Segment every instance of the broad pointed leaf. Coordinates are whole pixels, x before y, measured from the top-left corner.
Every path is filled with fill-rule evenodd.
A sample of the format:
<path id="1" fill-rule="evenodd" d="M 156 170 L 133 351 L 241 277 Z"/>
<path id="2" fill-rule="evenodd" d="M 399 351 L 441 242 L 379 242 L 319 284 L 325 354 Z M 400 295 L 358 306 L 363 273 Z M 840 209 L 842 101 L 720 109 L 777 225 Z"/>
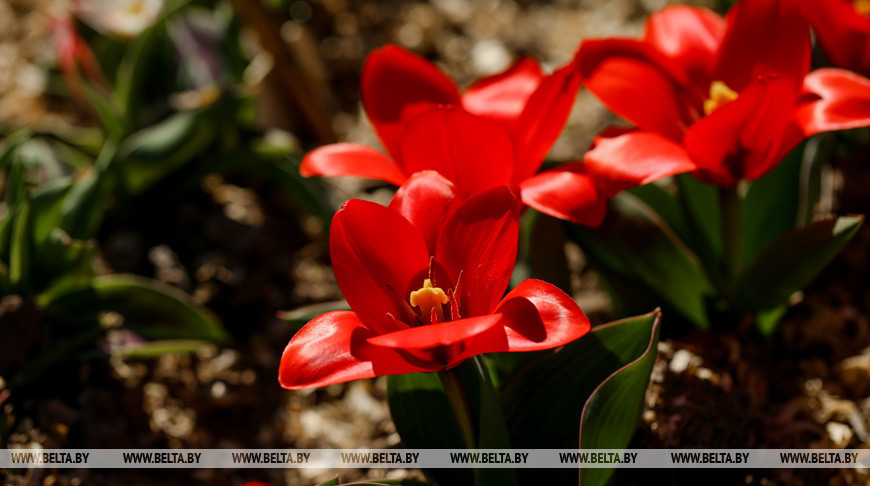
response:
<path id="1" fill-rule="evenodd" d="M 734 287 L 734 293 L 741 303 L 756 311 L 768 310 L 787 302 L 791 294 L 807 285 L 837 254 L 857 232 L 864 220 L 864 216 L 845 216 L 816 222 L 783 235 L 769 244 L 739 278 Z"/>
<path id="2" fill-rule="evenodd" d="M 636 429 L 658 342 L 660 311 L 600 326 L 585 336 L 527 367 L 503 391 L 507 420 L 514 448 L 626 448 Z M 571 484 L 576 482 L 579 471 L 570 469 L 521 470 L 529 474 L 524 484 Z M 603 485 L 612 471 L 598 469 L 583 473 L 583 484 Z"/>
<path id="3" fill-rule="evenodd" d="M 611 201 L 610 211 L 602 226 L 596 230 L 575 226 L 570 226 L 571 236 L 600 270 L 608 276 L 614 286 L 625 284 L 648 295 L 618 293 L 613 296 L 625 306 L 627 311 L 637 311 L 638 304 L 647 304 L 653 296 L 658 302 L 662 301 L 699 327 L 710 328 L 710 322 L 707 312 L 707 303 L 715 291 L 706 274 L 697 255 L 682 241 L 673 229 L 648 206 L 631 194 L 621 193 Z"/>
<path id="4" fill-rule="evenodd" d="M 207 340 L 220 342 L 226 340 L 227 336 L 216 317 L 207 309 L 191 304 L 188 297 L 179 290 L 157 281 L 131 275 L 116 274 L 95 277 L 88 288 L 68 293 L 58 297 L 48 303 L 47 312 L 65 313 L 69 315 L 78 315 L 103 311 L 116 311 L 125 317 L 125 327 L 147 339 L 155 340 L 166 339 L 186 339 Z"/>

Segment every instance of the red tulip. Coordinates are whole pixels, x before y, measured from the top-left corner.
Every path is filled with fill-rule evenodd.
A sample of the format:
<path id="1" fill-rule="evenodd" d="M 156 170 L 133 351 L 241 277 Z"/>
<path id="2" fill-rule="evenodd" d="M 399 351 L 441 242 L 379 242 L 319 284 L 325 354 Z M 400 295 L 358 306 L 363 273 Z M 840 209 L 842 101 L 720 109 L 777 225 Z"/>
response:
<path id="1" fill-rule="evenodd" d="M 329 312 L 310 321 L 289 342 L 282 357 L 279 374 L 280 385 L 292 389 L 315 387 L 382 375 L 450 369 L 471 356 L 492 352 L 541 350 L 563 345 L 587 333 L 591 324 L 570 296 L 548 283 L 527 279 L 505 296 L 517 253 L 519 203 L 506 186 L 487 190 L 463 200 L 458 199 L 456 186 L 434 172 L 427 171 L 414 175 L 399 191 L 389 207 L 358 200 L 348 201 L 334 217 L 330 237 L 331 258 L 338 283 L 352 310 Z"/>
<path id="2" fill-rule="evenodd" d="M 388 46 L 372 52 L 364 65 L 361 78 L 362 103 L 390 157 L 369 147 L 348 143 L 333 144 L 311 151 L 303 160 L 300 171 L 304 176 L 336 176 L 349 175 L 372 178 L 399 185 L 420 170 L 435 170 L 454 183 L 460 195 L 465 197 L 506 184 L 521 196 L 522 202 L 550 214 L 565 217 L 564 211 L 548 207 L 547 201 L 561 196 L 554 194 L 551 176 L 534 176 L 565 124 L 579 88 L 579 78 L 573 62 L 545 76 L 537 63 L 530 59 L 520 60 L 504 73 L 479 80 L 462 93 L 455 83 L 435 66 L 424 59 L 395 46 Z M 595 224 L 603 213 L 603 202 L 591 197 L 582 197 L 587 204 L 573 206 L 570 217 L 577 222 Z M 585 186 L 593 185 L 587 177 L 575 172 L 572 176 Z"/>
<path id="3" fill-rule="evenodd" d="M 577 56 L 585 86 L 614 111 L 635 124 L 637 129 L 612 137 L 606 137 L 584 157 L 588 172 L 607 174 L 649 172 L 648 167 L 669 158 L 673 167 L 657 171 L 660 175 L 693 165 L 697 177 L 726 187 L 744 179 L 757 179 L 774 167 L 803 138 L 822 131 L 870 125 L 870 81 L 842 70 L 828 69 L 808 73 L 810 61 L 810 40 L 808 28 L 796 4 L 790 0 L 744 0 L 733 7 L 725 20 L 701 7 L 674 6 L 651 14 L 642 40 L 610 39 L 583 42 Z"/>
<path id="4" fill-rule="evenodd" d="M 106 83 L 105 78 L 95 57 L 87 43 L 77 34 L 74 19 L 66 13 L 59 13 L 49 18 L 54 38 L 55 52 L 57 56 L 58 64 L 65 81 L 72 92 L 82 100 L 86 100 L 79 77 L 83 76 L 94 85 L 105 89 Z"/>
<path id="5" fill-rule="evenodd" d="M 833 65 L 867 74 L 870 73 L 870 0 L 793 0 L 799 3 L 815 33 L 819 44 Z"/>

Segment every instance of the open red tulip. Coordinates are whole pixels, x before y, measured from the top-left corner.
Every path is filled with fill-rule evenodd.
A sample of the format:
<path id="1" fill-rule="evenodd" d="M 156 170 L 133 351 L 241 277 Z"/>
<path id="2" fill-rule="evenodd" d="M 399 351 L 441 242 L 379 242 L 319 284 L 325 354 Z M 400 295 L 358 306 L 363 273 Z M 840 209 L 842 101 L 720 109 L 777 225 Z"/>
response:
<path id="1" fill-rule="evenodd" d="M 793 0 L 798 2 L 815 33 L 818 42 L 827 57 L 834 66 L 852 70 L 865 74 L 870 74 L 870 0 Z"/>
<path id="2" fill-rule="evenodd" d="M 585 41 L 576 55 L 585 86 L 614 111 L 636 125 L 636 129 L 604 140 L 584 157 L 588 172 L 630 174 L 670 157 L 674 169 L 654 171 L 661 175 L 694 164 L 696 177 L 724 186 L 734 185 L 741 179 L 756 179 L 769 171 L 805 137 L 823 131 L 870 125 L 870 81 L 834 68 L 809 73 L 811 47 L 808 26 L 795 2 L 778 0 L 744 0 L 734 5 L 725 19 L 702 7 L 672 6 L 650 15 L 642 40 L 614 39 Z"/>
<path id="3" fill-rule="evenodd" d="M 396 46 L 387 46 L 373 52 L 367 59 L 362 71 L 361 91 L 364 108 L 389 155 L 359 144 L 343 143 L 328 145 L 309 152 L 302 161 L 300 172 L 306 176 L 338 176 L 349 175 L 377 179 L 399 185 L 420 170 L 434 170 L 453 182 L 462 198 L 505 184 L 519 194 L 523 203 L 558 217 L 569 217 L 579 223 L 598 224 L 605 204 L 587 194 L 579 200 L 589 203 L 583 206 L 576 205 L 568 212 L 549 207 L 548 202 L 563 196 L 552 183 L 553 176 L 534 176 L 564 126 L 579 88 L 579 76 L 572 62 L 545 76 L 534 59 L 522 59 L 503 73 L 479 80 L 462 93 L 453 81 L 430 62 Z M 584 187 L 593 185 L 587 176 L 574 171 L 572 178 L 579 179 Z"/>
<path id="4" fill-rule="evenodd" d="M 334 217 L 330 237 L 330 250 L 336 278 L 353 311 L 335 311 L 321 315 L 304 326 L 289 342 L 280 361 L 279 383 L 289 389 L 315 387 L 382 375 L 445 370 L 481 353 L 551 349 L 574 340 L 588 332 L 591 324 L 570 296 L 546 282 L 528 279 L 505 295 L 517 254 L 519 203 L 507 187 L 494 188 L 459 201 L 455 185 L 432 171 L 416 174 L 399 192 L 389 207 L 351 199 Z"/>

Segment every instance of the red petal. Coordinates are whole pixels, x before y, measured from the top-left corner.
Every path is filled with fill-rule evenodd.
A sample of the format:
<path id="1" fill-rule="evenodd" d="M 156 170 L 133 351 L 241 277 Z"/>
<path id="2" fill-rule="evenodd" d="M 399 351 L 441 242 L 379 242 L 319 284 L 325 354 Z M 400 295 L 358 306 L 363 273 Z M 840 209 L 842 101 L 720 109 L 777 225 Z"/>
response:
<path id="1" fill-rule="evenodd" d="M 421 366 L 429 366 L 435 369 L 450 368 L 473 356 L 486 353 L 507 351 L 508 345 L 503 327 L 499 325 L 502 319 L 502 315 L 496 314 L 468 318 L 436 324 L 426 325 L 375 337 L 369 339 L 369 344 L 387 349 L 400 350 L 414 362 Z"/>
<path id="2" fill-rule="evenodd" d="M 694 120 L 691 104 L 685 101 L 687 80 L 679 81 L 674 76 L 675 70 L 668 60 L 642 42 L 619 39 L 587 41 L 581 45 L 578 56 L 584 78 L 584 85 L 614 112 L 643 129 L 660 133 L 676 140 L 680 140 L 686 127 Z"/>
<path id="3" fill-rule="evenodd" d="M 423 111 L 439 104 L 460 104 L 460 95 L 454 82 L 430 62 L 397 46 L 389 45 L 372 52 L 366 60 L 361 73 L 361 96 L 366 112 L 384 144 L 392 155 L 396 156 L 400 149 L 400 138 L 406 122 Z"/>
<path id="4" fill-rule="evenodd" d="M 529 279 L 524 281 L 507 295 L 495 310 L 502 314 L 503 318 L 500 324 L 504 325 L 508 343 L 507 351 L 531 351 L 549 349 L 569 343 L 589 332 L 590 322 L 573 299 L 556 287 L 543 281 Z"/>
<path id="5" fill-rule="evenodd" d="M 519 229 L 519 205 L 513 194 L 504 186 L 474 196 L 467 200 L 450 215 L 445 223 L 437 243 L 435 259 L 446 271 L 453 283 L 457 285 L 456 289 L 460 315 L 463 318 L 490 314 L 506 290 L 516 259 Z"/>
<path id="6" fill-rule="evenodd" d="M 608 196 L 602 193 L 596 182 L 587 172 L 583 164 L 571 163 L 559 167 L 555 169 L 543 172 L 525 180 L 521 185 L 521 194 L 523 203 L 537 210 L 554 217 L 593 227 L 599 226 L 604 218 Z"/>
<path id="7" fill-rule="evenodd" d="M 350 199 L 336 214 L 333 220 L 330 233 L 330 253 L 336 278 L 346 300 L 366 326 L 379 334 L 397 330 L 398 321 L 411 322 L 414 317 L 410 315 L 407 301 L 411 291 L 420 288 L 428 274 L 430 256 L 425 242 L 417 229 L 401 215 L 383 206 L 370 202 Z M 398 320 L 388 318 L 388 312 Z"/>
<path id="8" fill-rule="evenodd" d="M 704 92 L 711 81 L 710 77 L 713 70 L 713 61 L 724 36 L 726 25 L 724 20 L 717 14 L 706 8 L 679 5 L 665 8 L 650 15 L 646 24 L 645 41 L 655 49 L 671 60 L 682 69 L 693 85 L 704 86 Z"/>
<path id="9" fill-rule="evenodd" d="M 845 70 L 829 68 L 813 71 L 804 80 L 804 91 L 816 95 L 799 107 L 796 118 L 806 136 L 826 131 L 839 130 L 861 127 L 870 125 L 870 79 Z"/>
<path id="10" fill-rule="evenodd" d="M 307 153 L 303 159 L 300 168 L 300 174 L 306 177 L 315 176 L 351 176 L 364 177 L 389 182 L 396 185 L 401 185 L 407 178 L 394 161 L 380 152 L 364 145 L 349 143 L 336 143 L 317 148 Z"/>
<path id="11" fill-rule="evenodd" d="M 811 50 L 809 30 L 807 24 L 798 8 L 798 1 L 768 0 L 750 0 L 739 2 L 732 7 L 727 17 L 728 27 L 717 61 L 713 79 L 723 81 L 731 89 L 741 92 L 760 75 L 776 73 L 791 79 L 797 86 L 809 70 Z"/>
<path id="12" fill-rule="evenodd" d="M 781 157 L 799 141 L 789 129 L 797 97 L 797 93 L 790 79 L 782 77 L 760 78 L 750 85 L 738 98 L 705 117 L 690 128 L 685 137 L 686 150 L 697 164 L 700 178 L 722 185 L 734 185 L 742 178 L 754 179 L 764 174 L 779 162 Z"/>
<path id="13" fill-rule="evenodd" d="M 416 227 L 426 241 L 430 256 L 434 254 L 439 232 L 448 216 L 462 201 L 452 183 L 436 172 L 432 171 L 422 171 L 414 174 L 398 190 L 389 204 L 389 208 L 402 215 Z"/>
<path id="14" fill-rule="evenodd" d="M 463 195 L 469 195 L 510 183 L 515 157 L 513 142 L 507 129 L 495 122 L 471 114 L 457 106 L 440 106 L 423 113 L 409 124 L 402 137 L 401 161 L 408 174 L 423 170 L 434 170 L 453 182 Z"/>
<path id="15" fill-rule="evenodd" d="M 689 156 L 683 146 L 658 134 L 638 130 L 621 133 L 615 136 L 600 136 L 596 138 L 594 147 L 585 154 L 584 159 L 586 170 L 596 178 L 607 182 L 606 197 L 611 197 L 621 190 L 649 183 L 668 176 L 691 171 L 697 168 L 696 164 Z"/>
<path id="16" fill-rule="evenodd" d="M 517 127 L 519 118 L 525 108 L 530 97 L 539 86 L 543 77 L 539 66 L 533 59 L 527 58 L 517 62 L 503 73 L 478 80 L 462 94 L 462 105 L 468 112 L 502 122 L 513 129 Z"/>
<path id="17" fill-rule="evenodd" d="M 580 74 L 574 62 L 564 66 L 542 80 L 537 90 L 531 95 L 519 120 L 519 131 L 515 134 L 518 153 L 513 178 L 514 187 L 537 171 L 563 129 L 573 107 L 580 85 Z"/>
<path id="18" fill-rule="evenodd" d="M 411 364 L 398 353 L 388 349 L 376 348 L 366 342 L 374 333 L 366 328 L 353 312 L 345 311 L 336 311 L 319 316 L 311 321 L 295 334 L 284 350 L 279 367 L 279 382 L 282 387 L 289 389 L 297 389 L 323 386 L 382 375 L 407 373 L 421 371 L 432 371 Z"/>
<path id="19" fill-rule="evenodd" d="M 803 10 L 806 17 L 812 26 L 820 45 L 827 56 L 835 66 L 854 70 L 864 73 L 870 73 L 870 19 L 856 10 L 851 1 L 841 0 L 803 0 L 798 2 Z"/>
<path id="20" fill-rule="evenodd" d="M 410 350 L 420 350 L 438 347 L 444 347 L 465 342 L 473 337 L 485 332 L 499 322 L 500 316 L 494 314 L 474 317 L 415 327 L 403 330 L 371 337 L 367 341 L 373 345 L 392 348 Z"/>

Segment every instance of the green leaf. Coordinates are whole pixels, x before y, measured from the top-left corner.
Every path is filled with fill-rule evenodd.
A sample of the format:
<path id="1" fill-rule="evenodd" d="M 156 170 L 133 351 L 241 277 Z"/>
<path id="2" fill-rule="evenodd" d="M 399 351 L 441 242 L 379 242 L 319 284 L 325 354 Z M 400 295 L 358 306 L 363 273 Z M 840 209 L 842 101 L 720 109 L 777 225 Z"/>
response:
<path id="1" fill-rule="evenodd" d="M 116 356 L 142 358 L 154 358 L 173 353 L 191 353 L 210 343 L 209 341 L 199 340 L 179 340 L 163 340 L 139 343 L 111 349 L 111 354 Z"/>
<path id="2" fill-rule="evenodd" d="M 734 293 L 741 303 L 753 310 L 757 311 L 770 309 L 786 303 L 791 295 L 805 286 L 827 265 L 857 232 L 864 220 L 864 216 L 845 216 L 816 222 L 783 235 L 769 244 L 752 264 L 740 277 L 734 287 Z"/>
<path id="3" fill-rule="evenodd" d="M 698 238 L 697 242 L 693 243 L 693 248 L 704 260 L 711 269 L 719 270 L 723 253 L 721 215 L 718 190 L 717 186 L 699 181 L 693 176 L 689 174 L 681 174 L 674 177 L 679 189 L 679 198 L 684 211 Z"/>
<path id="4" fill-rule="evenodd" d="M 31 263 L 31 252 L 32 228 L 30 214 L 30 202 L 25 200 L 20 206 L 13 220 L 10 247 L 9 274 L 8 272 L 9 283 L 14 287 L 25 293 L 29 291 L 29 283 Z"/>
<path id="5" fill-rule="evenodd" d="M 19 146 L 31 138 L 31 133 L 25 129 L 21 129 L 10 134 L 0 141 L 0 170 L 5 169 L 13 160 Z"/>
<path id="6" fill-rule="evenodd" d="M 318 178 L 304 178 L 299 173 L 300 160 L 298 155 L 286 151 L 280 154 L 274 152 L 274 147 L 264 146 L 257 147 L 255 160 L 247 160 L 243 157 L 240 168 L 274 184 L 290 197 L 300 210 L 319 219 L 326 233 L 329 227 L 337 206 L 322 180 Z"/>
<path id="7" fill-rule="evenodd" d="M 480 403 L 478 443 L 477 447 L 481 449 L 510 449 L 510 439 L 499 398 L 493 387 L 488 367 L 481 356 L 476 356 L 462 365 L 471 365 L 478 381 L 479 399 Z M 475 470 L 476 484 L 481 485 L 497 484 L 507 486 L 517 484 L 516 470 L 510 468 L 483 468 Z"/>
<path id="8" fill-rule="evenodd" d="M 345 299 L 313 304 L 286 311 L 279 312 L 278 318 L 283 320 L 296 327 L 300 327 L 309 321 L 318 316 L 325 313 L 338 310 L 350 310 L 350 306 Z"/>
<path id="9" fill-rule="evenodd" d="M 72 240 L 62 229 L 54 228 L 35 254 L 33 274 L 34 288 L 41 300 L 45 300 L 49 296 L 87 287 L 94 275 L 93 262 L 96 246 L 93 240 Z"/>
<path id="10" fill-rule="evenodd" d="M 81 79 L 80 85 L 87 101 L 94 110 L 102 125 L 111 138 L 118 139 L 124 136 L 127 124 L 116 106 L 114 105 L 113 100 L 106 96 L 101 88 L 96 87 L 85 79 Z"/>
<path id="11" fill-rule="evenodd" d="M 118 162 L 122 183 L 127 193 L 134 195 L 139 194 L 168 174 L 178 169 L 206 148 L 215 137 L 216 129 L 209 113 L 205 112 L 183 112 L 174 115 L 161 122 L 133 134 L 123 142 L 119 150 L 119 158 Z"/>
<path id="12" fill-rule="evenodd" d="M 387 376 L 388 401 L 393 421 L 405 447 L 412 449 L 464 449 L 464 443 L 450 404 L 439 379 L 436 373 L 413 373 L 409 374 Z M 424 472 L 437 482 L 443 485 L 462 484 L 473 484 L 473 472 L 467 469 L 437 469 Z"/>
<path id="13" fill-rule="evenodd" d="M 655 360 L 660 328 L 660 314 L 656 312 L 644 318 L 622 321 L 596 329 L 596 336 L 608 351 L 615 354 L 620 362 L 625 364 L 604 380 L 587 401 L 583 409 L 580 436 L 580 447 L 588 449 L 619 449 L 627 447 L 636 429 L 643 406 L 645 393 Z M 587 468 L 581 470 L 581 485 L 605 485 L 613 472 L 612 468 Z"/>
<path id="14" fill-rule="evenodd" d="M 414 449 L 464 449 L 465 445 L 451 405 L 436 372 L 387 376 L 389 404 L 394 423 L 406 447 Z M 477 447 L 489 449 L 507 449 L 511 447 L 499 399 L 489 381 L 489 371 L 481 357 L 475 357 L 448 371 L 458 374 L 474 416 L 472 420 L 478 431 Z M 516 484 L 515 472 L 511 469 L 482 468 L 473 472 L 466 469 L 440 469 L 424 471 L 440 484 Z"/>
<path id="15" fill-rule="evenodd" d="M 757 311 L 755 317 L 757 327 L 763 335 L 771 335 L 776 328 L 776 327 L 789 308 L 789 304 L 784 304 L 779 306 L 768 309 Z"/>
<path id="16" fill-rule="evenodd" d="M 74 239 L 86 240 L 95 236 L 101 224 L 106 210 L 105 203 L 111 193 L 112 187 L 111 180 L 104 170 L 98 168 L 88 171 L 78 179 L 67 193 L 60 208 L 60 220 L 58 226 Z"/>
<path id="17" fill-rule="evenodd" d="M 47 303 L 46 312 L 73 315 L 111 311 L 118 312 L 124 316 L 124 326 L 149 340 L 176 339 L 206 340 L 220 342 L 225 341 L 228 337 L 216 317 L 206 309 L 189 303 L 189 299 L 182 291 L 158 281 L 131 275 L 114 274 L 94 277 L 88 288 L 71 292 L 55 298 Z"/>
<path id="18" fill-rule="evenodd" d="M 106 206 L 115 186 L 115 182 L 109 171 L 111 165 L 117 153 L 117 147 L 113 142 L 107 141 L 104 145 L 94 167 L 74 181 L 73 185 L 62 203 L 59 227 L 73 239 L 86 240 L 95 236 L 102 222 L 106 210 Z"/>
<path id="19" fill-rule="evenodd" d="M 577 448 L 578 444 L 585 448 L 620 449 L 627 446 L 636 429 L 658 342 L 660 314 L 657 310 L 649 314 L 615 322 L 597 327 L 588 334 L 527 368 L 511 382 L 502 394 L 513 445 L 517 448 Z M 570 484 L 577 480 L 577 470 L 520 470 L 531 475 L 522 484 Z M 612 469 L 582 470 L 584 484 L 603 485 Z"/>
<path id="20" fill-rule="evenodd" d="M 72 183 L 68 177 L 60 180 L 52 181 L 42 185 L 34 191 L 31 202 L 33 222 L 33 242 L 38 252 L 48 239 L 52 231 L 59 226 L 62 213 L 62 202 L 71 189 Z"/>
<path id="21" fill-rule="evenodd" d="M 629 312 L 637 312 L 638 304 L 646 304 L 651 301 L 664 302 L 694 324 L 702 328 L 710 328 L 710 322 L 707 312 L 707 303 L 716 293 L 699 259 L 679 237 L 672 228 L 649 207 L 637 198 L 627 193 L 621 193 L 611 201 L 608 215 L 600 228 L 592 229 L 574 225 L 569 226 L 571 237 L 577 242 L 587 255 L 607 276 L 615 288 L 626 286 L 635 290 L 632 294 L 618 293 L 613 295 L 615 301 L 623 303 Z"/>
<path id="22" fill-rule="evenodd" d="M 743 200 L 741 209 L 743 246 L 742 250 L 743 268 L 755 260 L 764 247 L 778 237 L 794 228 L 797 216 L 803 149 L 802 145 L 790 153 L 778 166 L 761 178 L 752 183 Z"/>

